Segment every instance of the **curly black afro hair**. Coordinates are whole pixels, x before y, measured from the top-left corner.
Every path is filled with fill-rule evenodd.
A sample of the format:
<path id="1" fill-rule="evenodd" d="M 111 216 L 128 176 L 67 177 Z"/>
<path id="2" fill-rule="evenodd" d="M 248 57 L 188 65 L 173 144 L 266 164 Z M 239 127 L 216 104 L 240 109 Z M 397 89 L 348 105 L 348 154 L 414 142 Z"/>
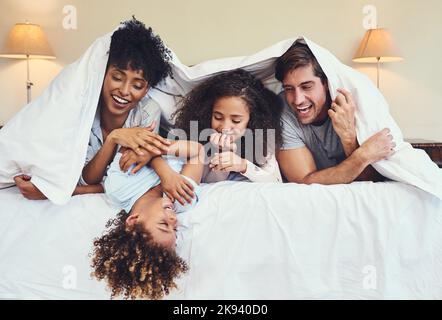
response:
<path id="1" fill-rule="evenodd" d="M 146 28 L 144 24 L 133 17 L 131 20 L 123 22 L 121 27 L 112 34 L 109 52 L 108 66 L 113 65 L 124 70 L 130 69 L 135 70 L 142 70 L 144 78 L 148 83 L 150 87 L 154 87 L 165 78 L 171 75 L 171 68 L 168 62 L 171 57 L 171 53 L 165 46 L 159 36 L 153 34 L 152 28 Z"/>
<path id="2" fill-rule="evenodd" d="M 250 114 L 250 119 L 246 127 L 252 130 L 254 141 L 262 141 L 262 146 L 263 156 L 267 156 L 268 151 L 274 152 L 273 148 L 278 148 L 281 142 L 281 128 L 280 117 L 282 108 L 277 95 L 265 87 L 261 81 L 255 77 L 249 72 L 242 69 L 237 69 L 232 71 L 219 74 L 205 81 L 196 87 L 182 100 L 178 110 L 172 116 L 175 120 L 175 126 L 185 131 L 188 137 L 191 137 L 190 132 L 190 121 L 198 121 L 198 127 L 200 132 L 204 129 L 211 128 L 212 111 L 215 103 L 218 99 L 225 97 L 238 97 L 244 100 L 249 108 Z M 266 135 L 268 129 L 275 129 L 275 145 L 268 145 Z M 246 158 L 245 145 L 245 137 L 241 137 L 241 157 Z M 258 166 L 262 165 L 264 159 L 257 158 L 254 151 L 253 159 L 248 159 Z M 264 137 L 258 138 L 255 134 L 258 129 L 263 129 Z M 200 141 L 200 143 L 204 143 L 208 141 Z"/>
<path id="3" fill-rule="evenodd" d="M 177 287 L 175 279 L 188 270 L 186 262 L 176 254 L 174 250 L 167 249 L 153 242 L 151 234 L 140 225 L 130 227 L 126 226 L 127 213 L 123 209 L 115 219 L 109 220 L 106 225 L 107 230 L 101 237 L 95 239 L 91 265 L 94 270 L 91 275 L 99 280 L 105 280 L 112 293 L 111 298 L 121 296 L 125 298 L 156 299 L 160 299 L 169 293 L 171 289 Z"/>

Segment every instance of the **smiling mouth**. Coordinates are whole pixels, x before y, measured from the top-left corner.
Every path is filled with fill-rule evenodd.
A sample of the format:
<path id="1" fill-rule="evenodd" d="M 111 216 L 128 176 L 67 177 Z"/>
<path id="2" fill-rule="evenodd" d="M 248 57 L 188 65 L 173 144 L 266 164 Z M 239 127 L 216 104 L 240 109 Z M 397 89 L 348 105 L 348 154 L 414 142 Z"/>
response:
<path id="1" fill-rule="evenodd" d="M 111 95 L 112 98 L 117 104 L 122 105 L 126 105 L 130 103 L 130 101 L 123 98 L 119 97 L 116 95 Z"/>
<path id="2" fill-rule="evenodd" d="M 313 106 L 312 104 L 309 105 L 300 107 L 296 107 L 297 112 L 299 112 L 301 114 L 306 114 L 310 111 Z"/>

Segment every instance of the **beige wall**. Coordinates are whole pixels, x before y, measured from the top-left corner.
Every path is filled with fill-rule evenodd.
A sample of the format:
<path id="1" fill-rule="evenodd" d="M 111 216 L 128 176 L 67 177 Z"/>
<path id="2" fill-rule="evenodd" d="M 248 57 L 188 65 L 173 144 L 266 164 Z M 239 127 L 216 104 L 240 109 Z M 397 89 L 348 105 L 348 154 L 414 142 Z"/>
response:
<path id="1" fill-rule="evenodd" d="M 333 52 L 344 62 L 357 68 L 375 80 L 375 69 L 373 65 L 357 65 L 352 63 L 351 59 L 364 33 L 362 22 L 364 16 L 362 6 L 370 4 L 376 6 L 379 26 L 390 29 L 405 58 L 403 62 L 382 65 L 381 76 L 381 89 L 390 103 L 392 114 L 403 130 L 405 137 L 434 139 L 442 141 L 442 1 L 438 0 L 369 0 L 309 0 L 275 0 L 271 1 L 249 0 L 172 0 L 166 1 L 118 0 L 0 0 L 0 45 L 13 24 L 25 20 L 42 25 L 57 56 L 55 61 L 35 60 L 31 62 L 31 77 L 35 83 L 32 96 L 36 97 L 59 71 L 62 67 L 78 58 L 95 38 L 112 30 L 120 21 L 128 19 L 132 14 L 152 27 L 186 64 L 193 64 L 209 59 L 250 54 L 283 39 L 300 35 L 304 35 Z M 0 124 L 5 123 L 25 104 L 26 65 L 24 61 L 0 59 L 0 85 L 2 96 L 0 106 Z M 66 30 L 62 28 L 63 7 L 68 4 L 77 7 L 78 30 Z"/>

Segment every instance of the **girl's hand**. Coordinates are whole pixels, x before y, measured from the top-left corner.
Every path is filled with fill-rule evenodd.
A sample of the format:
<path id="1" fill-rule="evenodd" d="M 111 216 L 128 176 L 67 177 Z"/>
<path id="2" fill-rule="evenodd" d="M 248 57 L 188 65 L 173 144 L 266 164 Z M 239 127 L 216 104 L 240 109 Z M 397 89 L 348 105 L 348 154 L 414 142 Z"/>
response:
<path id="1" fill-rule="evenodd" d="M 128 149 L 124 150 L 119 162 L 120 168 L 123 172 L 127 172 L 132 165 L 136 164 L 136 166 L 132 169 L 131 174 L 135 174 L 143 167 L 149 163 L 153 156 L 151 153 L 146 150 L 142 148 L 144 155 L 139 155 L 135 153 L 132 149 Z"/>
<path id="2" fill-rule="evenodd" d="M 48 198 L 31 182 L 30 181 L 31 177 L 26 175 L 20 175 L 13 178 L 19 190 L 26 199 L 31 200 L 44 200 Z"/>
<path id="3" fill-rule="evenodd" d="M 171 170 L 166 174 L 161 177 L 161 184 L 163 191 L 172 202 L 176 200 L 182 205 L 184 206 L 186 201 L 190 204 L 195 196 L 194 191 L 193 193 L 194 188 L 192 184 L 180 174 L 172 170 Z"/>
<path id="4" fill-rule="evenodd" d="M 239 156 L 233 152 L 223 152 L 221 153 L 216 153 L 214 157 L 211 160 L 209 166 L 212 170 L 224 171 L 225 172 L 231 172 L 229 171 L 244 173 L 247 168 L 247 161 Z"/>
<path id="5" fill-rule="evenodd" d="M 237 146 L 234 141 L 234 135 L 223 133 L 219 133 L 217 132 L 210 135 L 210 142 L 221 152 L 225 151 L 229 151 L 236 152 L 237 148 Z"/>
<path id="6" fill-rule="evenodd" d="M 150 125 L 151 126 L 145 128 L 141 127 L 125 128 L 116 129 L 111 132 L 108 137 L 113 142 L 118 145 L 132 149 L 135 153 L 141 156 L 144 156 L 143 148 L 149 152 L 158 155 L 167 153 L 168 148 L 171 143 L 170 141 L 153 132 L 152 131 L 155 126 L 155 122 Z"/>

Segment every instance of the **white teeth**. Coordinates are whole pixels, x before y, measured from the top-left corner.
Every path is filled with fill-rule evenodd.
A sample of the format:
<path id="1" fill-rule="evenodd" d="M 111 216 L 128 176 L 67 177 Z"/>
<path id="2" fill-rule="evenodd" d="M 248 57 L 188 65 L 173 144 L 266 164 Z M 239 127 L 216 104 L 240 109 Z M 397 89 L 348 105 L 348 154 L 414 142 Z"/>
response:
<path id="1" fill-rule="evenodd" d="M 119 97 L 115 95 L 112 95 L 113 99 L 117 101 L 118 103 L 125 104 L 129 103 L 129 101 Z"/>
<path id="2" fill-rule="evenodd" d="M 309 105 L 308 106 L 300 107 L 296 107 L 298 108 L 296 109 L 300 111 L 305 110 L 311 107 L 313 105 Z"/>
<path id="3" fill-rule="evenodd" d="M 313 105 L 309 105 L 304 107 L 299 107 L 295 108 L 299 111 L 297 112 L 303 113 L 307 113 L 310 109 L 312 106 Z"/>

